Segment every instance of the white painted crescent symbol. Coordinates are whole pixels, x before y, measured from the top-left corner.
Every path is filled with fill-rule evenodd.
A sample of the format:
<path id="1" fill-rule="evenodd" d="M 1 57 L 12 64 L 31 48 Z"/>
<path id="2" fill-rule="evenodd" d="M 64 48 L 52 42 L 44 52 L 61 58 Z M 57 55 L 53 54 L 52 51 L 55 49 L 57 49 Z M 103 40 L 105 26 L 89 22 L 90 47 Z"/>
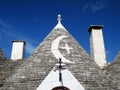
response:
<path id="1" fill-rule="evenodd" d="M 56 60 L 57 59 L 61 58 L 63 63 L 75 63 L 70 61 L 64 57 L 63 56 L 58 49 L 59 44 L 60 40 L 63 40 L 61 39 L 65 38 L 69 36 L 63 36 L 65 35 L 61 36 L 60 36 L 53 41 L 51 45 L 51 51 L 53 54 L 55 58 L 56 56 Z"/>

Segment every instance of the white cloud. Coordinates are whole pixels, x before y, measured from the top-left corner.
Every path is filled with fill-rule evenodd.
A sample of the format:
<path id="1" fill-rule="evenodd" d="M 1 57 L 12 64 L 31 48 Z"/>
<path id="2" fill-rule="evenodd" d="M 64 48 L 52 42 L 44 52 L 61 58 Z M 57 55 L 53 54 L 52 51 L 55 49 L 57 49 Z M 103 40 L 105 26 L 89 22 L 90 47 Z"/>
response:
<path id="1" fill-rule="evenodd" d="M 9 32 L 8 30 L 0 28 L 0 31 L 5 34 L 11 37 L 17 37 L 17 34 L 13 33 L 14 32 Z"/>
<path id="2" fill-rule="evenodd" d="M 36 46 L 33 43 L 36 43 L 37 41 L 36 42 L 32 42 L 32 41 L 35 41 L 34 39 L 31 38 L 29 38 L 25 36 L 25 37 L 23 33 L 13 33 L 13 32 L 9 32 L 7 29 L 2 29 L 1 27 L 0 30 L 1 32 L 0 32 L 0 41 L 1 41 L 1 36 L 2 34 L 5 34 L 7 40 L 8 37 L 10 40 L 25 40 L 26 43 L 26 54 L 31 54 L 35 48 Z M 19 37 L 18 37 L 19 36 Z M 31 43 L 32 42 L 32 43 Z"/>
<path id="3" fill-rule="evenodd" d="M 21 32 L 18 33 L 17 30 L 13 29 L 15 28 L 10 25 L 6 23 L 1 19 L 0 20 L 0 40 L 1 42 L 1 37 L 3 34 L 3 36 L 7 38 L 5 39 L 14 40 L 25 40 L 26 44 L 26 48 L 25 46 L 26 50 L 27 51 L 25 51 L 27 55 L 28 53 L 28 55 L 32 53 L 36 47 L 36 43 L 38 43 L 37 40 L 32 39 L 34 38 L 30 38 L 23 34 L 25 33 Z"/>
<path id="4" fill-rule="evenodd" d="M 12 26 L 6 23 L 1 19 L 0 20 L 0 26 L 4 27 L 5 28 L 10 28 Z"/>
<path id="5" fill-rule="evenodd" d="M 90 10 L 93 12 L 95 12 L 103 9 L 107 7 L 112 1 L 113 0 L 90 0 L 90 1 L 86 3 L 83 7 L 84 12 L 85 11 Z"/>
<path id="6" fill-rule="evenodd" d="M 28 42 L 27 41 L 26 48 L 26 53 L 31 54 L 35 48 L 36 47 L 32 44 Z"/>
<path id="7" fill-rule="evenodd" d="M 13 27 L 5 22 L 1 19 L 0 20 L 0 29 L 1 33 L 2 33 L 9 36 L 14 37 L 16 37 L 16 34 L 9 30 L 13 29 Z"/>
<path id="8" fill-rule="evenodd" d="M 106 50 L 106 55 L 111 53 L 110 52 L 109 50 Z"/>
<path id="9" fill-rule="evenodd" d="M 1 42 L 3 38 L 1 37 L 4 37 L 6 42 L 6 40 L 10 40 L 8 41 L 16 40 L 24 40 L 26 43 L 26 48 L 25 46 L 26 51 L 25 49 L 26 56 L 31 54 L 34 50 L 35 49 L 38 42 L 37 40 L 34 40 L 34 38 L 29 37 L 31 38 L 27 37 L 27 34 L 26 36 L 24 32 L 20 32 L 23 30 L 20 31 L 18 28 L 19 32 L 18 34 L 18 32 L 14 27 L 6 23 L 1 19 L 0 20 L 0 40 Z M 10 42 L 7 42 L 3 44 L 9 43 Z M 7 51 L 6 52 L 6 53 L 10 53 Z M 1 48 L 1 43 L 0 46 Z M 8 47 L 9 48 L 10 50 L 10 47 Z M 6 51 L 7 49 L 8 50 L 7 48 Z"/>
<path id="10" fill-rule="evenodd" d="M 32 39 L 34 38 L 30 38 L 26 36 L 22 33 L 12 34 L 14 33 L 6 32 L 9 36 L 11 36 L 16 40 L 25 40 L 26 44 L 26 54 L 31 54 L 36 47 L 35 45 L 37 41 L 37 40 Z M 19 36 L 19 37 L 18 38 L 18 36 Z"/>

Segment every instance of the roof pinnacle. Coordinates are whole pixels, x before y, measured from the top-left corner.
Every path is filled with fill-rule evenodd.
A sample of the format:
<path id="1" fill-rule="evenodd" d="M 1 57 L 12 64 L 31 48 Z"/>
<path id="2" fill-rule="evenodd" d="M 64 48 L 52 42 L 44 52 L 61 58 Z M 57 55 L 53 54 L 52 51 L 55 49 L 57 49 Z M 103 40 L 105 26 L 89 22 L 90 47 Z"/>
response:
<path id="1" fill-rule="evenodd" d="M 58 23 L 62 23 L 61 22 L 62 19 L 60 14 L 58 14 L 58 19 L 57 17 Z"/>
<path id="2" fill-rule="evenodd" d="M 60 14 L 58 14 L 58 19 L 57 17 L 58 24 L 53 28 L 64 28 L 64 27 L 61 23 L 61 21 L 62 19 Z"/>

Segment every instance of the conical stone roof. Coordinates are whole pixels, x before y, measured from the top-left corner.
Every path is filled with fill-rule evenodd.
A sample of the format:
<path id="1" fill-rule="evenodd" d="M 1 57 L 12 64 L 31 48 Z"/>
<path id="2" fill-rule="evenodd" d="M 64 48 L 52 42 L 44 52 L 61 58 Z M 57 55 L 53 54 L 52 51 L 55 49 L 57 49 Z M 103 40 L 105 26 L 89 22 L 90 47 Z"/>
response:
<path id="1" fill-rule="evenodd" d="M 112 82 L 115 83 L 118 87 L 120 90 L 120 51 L 119 51 L 113 62 L 108 66 L 105 68 L 105 69 L 107 76 L 112 80 L 110 81 L 114 81 Z"/>
<path id="2" fill-rule="evenodd" d="M 4 54 L 1 48 L 0 49 L 0 62 L 2 59 L 2 61 L 7 59 Z"/>
<path id="3" fill-rule="evenodd" d="M 82 47 L 72 36 L 63 26 L 60 21 L 61 20 L 59 17 L 58 22 L 58 23 L 55 27 L 50 33 L 43 41 L 34 51 L 31 55 L 28 60 L 25 61 L 14 69 L 14 73 L 8 78 L 6 80 L 3 86 L 3 87 L 0 88 L 0 90 L 34 90 L 38 88 L 38 87 L 49 73 L 55 66 L 56 63 L 58 63 L 58 60 L 59 56 L 62 57 L 63 61 L 68 60 L 71 62 L 75 62 L 72 64 L 66 64 L 67 68 L 78 81 L 85 89 L 86 90 L 117 90 L 116 86 L 112 83 L 111 82 L 102 71 L 98 66 L 90 57 Z M 55 48 L 57 45 L 57 50 L 54 50 Z M 57 52 L 58 56 L 56 54 Z"/>

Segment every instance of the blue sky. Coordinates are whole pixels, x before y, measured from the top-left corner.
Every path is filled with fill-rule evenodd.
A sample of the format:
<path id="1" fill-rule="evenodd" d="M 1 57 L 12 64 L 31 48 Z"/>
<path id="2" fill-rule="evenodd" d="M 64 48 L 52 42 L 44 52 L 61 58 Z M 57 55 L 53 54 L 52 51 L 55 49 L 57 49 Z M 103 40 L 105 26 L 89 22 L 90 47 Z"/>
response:
<path id="1" fill-rule="evenodd" d="M 89 54 L 90 52 L 89 36 L 88 29 L 90 25 L 104 25 L 103 32 L 106 51 L 107 57 L 107 61 L 109 62 L 113 60 L 117 54 L 120 49 L 120 39 L 119 41 L 120 35 L 120 4 L 119 6 L 120 2 L 119 0 L 0 0 L 0 47 L 8 58 L 10 58 L 12 46 L 12 40 L 25 40 L 27 44 L 26 47 L 26 58 L 31 54 L 34 49 L 38 46 L 54 27 L 57 23 L 57 15 L 60 14 L 62 15 L 62 23 L 64 26 L 72 35 L 83 47 Z"/>

